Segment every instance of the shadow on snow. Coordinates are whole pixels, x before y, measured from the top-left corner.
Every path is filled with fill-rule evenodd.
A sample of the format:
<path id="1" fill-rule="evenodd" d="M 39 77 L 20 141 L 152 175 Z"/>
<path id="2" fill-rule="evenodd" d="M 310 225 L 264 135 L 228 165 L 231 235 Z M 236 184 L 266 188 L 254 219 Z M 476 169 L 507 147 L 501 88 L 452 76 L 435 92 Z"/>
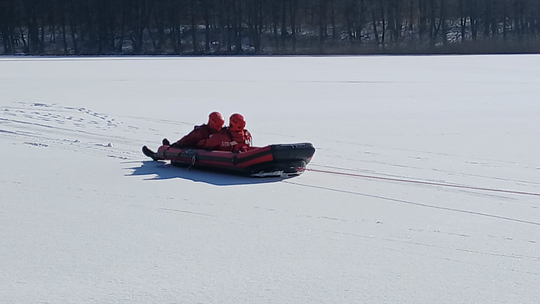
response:
<path id="1" fill-rule="evenodd" d="M 197 169 L 191 169 L 174 166 L 169 163 L 154 161 L 142 161 L 140 167 L 125 168 L 134 172 L 125 175 L 128 176 L 150 176 L 144 180 L 159 180 L 179 178 L 189 180 L 196 182 L 202 182 L 219 186 L 241 185 L 248 184 L 255 184 L 279 182 L 290 177 L 263 177 L 265 178 L 248 177 L 230 174 L 221 173 Z"/>

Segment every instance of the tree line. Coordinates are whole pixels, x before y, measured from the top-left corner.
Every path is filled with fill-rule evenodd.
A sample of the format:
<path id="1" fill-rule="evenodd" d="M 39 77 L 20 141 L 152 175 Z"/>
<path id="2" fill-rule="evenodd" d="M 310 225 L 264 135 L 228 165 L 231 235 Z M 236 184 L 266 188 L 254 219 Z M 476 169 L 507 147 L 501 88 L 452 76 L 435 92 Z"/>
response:
<path id="1" fill-rule="evenodd" d="M 63 55 L 134 54 L 186 54 L 193 55 L 216 54 L 351 54 L 396 52 L 401 53 L 414 53 L 461 52 L 465 53 L 540 52 L 540 0 L 0 0 L 0 54 Z"/>

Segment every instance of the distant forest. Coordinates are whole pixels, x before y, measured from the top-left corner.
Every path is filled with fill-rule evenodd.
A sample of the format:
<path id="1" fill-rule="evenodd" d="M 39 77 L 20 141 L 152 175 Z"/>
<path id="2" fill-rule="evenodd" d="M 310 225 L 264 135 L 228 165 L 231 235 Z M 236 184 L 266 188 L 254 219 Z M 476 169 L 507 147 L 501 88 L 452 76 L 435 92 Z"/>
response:
<path id="1" fill-rule="evenodd" d="M 0 54 L 59 55 L 112 55 L 119 54 L 207 55 L 230 54 L 316 54 L 445 53 L 540 53 L 540 0 L 0 0 Z"/>

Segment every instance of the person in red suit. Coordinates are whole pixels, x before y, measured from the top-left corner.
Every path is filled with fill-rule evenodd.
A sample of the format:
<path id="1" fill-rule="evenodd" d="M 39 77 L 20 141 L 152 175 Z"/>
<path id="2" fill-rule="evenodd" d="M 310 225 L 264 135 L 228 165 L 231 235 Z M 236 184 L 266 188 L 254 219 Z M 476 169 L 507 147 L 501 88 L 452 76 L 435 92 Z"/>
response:
<path id="1" fill-rule="evenodd" d="M 210 135 L 208 139 L 204 139 L 198 142 L 197 148 L 209 150 L 231 151 L 236 152 L 243 152 L 248 151 L 251 145 L 251 135 L 248 130 L 245 129 L 246 123 L 245 119 L 241 114 L 235 113 L 229 117 L 229 126 L 214 134 Z"/>
<path id="2" fill-rule="evenodd" d="M 179 140 L 172 144 L 166 139 L 166 138 L 162 140 L 163 145 L 169 145 L 175 148 L 186 148 L 190 147 L 195 148 L 200 141 L 207 139 L 211 136 L 221 131 L 225 121 L 222 115 L 218 112 L 213 112 L 209 114 L 209 118 L 208 123 L 196 126 L 194 128 L 191 132 L 183 137 Z"/>

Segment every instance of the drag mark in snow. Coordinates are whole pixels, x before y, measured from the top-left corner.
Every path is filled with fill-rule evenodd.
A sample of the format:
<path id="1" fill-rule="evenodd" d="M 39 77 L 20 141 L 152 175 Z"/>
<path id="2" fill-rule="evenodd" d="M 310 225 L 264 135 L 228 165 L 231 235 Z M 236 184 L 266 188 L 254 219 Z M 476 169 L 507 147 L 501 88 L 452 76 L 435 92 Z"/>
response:
<path id="1" fill-rule="evenodd" d="M 318 218 L 324 219 L 336 221 L 347 221 L 342 219 L 331 217 L 326 216 L 322 216 Z"/>
<path id="2" fill-rule="evenodd" d="M 516 254 L 510 254 L 495 252 L 487 252 L 456 247 L 452 246 L 442 246 L 414 241 L 391 238 L 381 238 L 375 237 L 371 235 L 364 235 L 356 233 L 347 232 L 332 230 L 324 230 L 325 232 L 330 233 L 346 236 L 350 236 L 355 237 L 366 239 L 377 239 L 389 242 L 393 242 L 411 245 L 434 248 L 438 248 L 446 250 L 448 249 L 466 253 L 480 255 L 491 256 L 508 259 L 515 259 L 519 260 L 528 259 L 534 261 L 539 261 L 540 259 L 538 256 L 531 256 Z M 443 256 L 442 258 L 451 261 L 461 263 L 465 263 L 469 264 L 469 261 L 465 261 L 458 259 L 452 259 Z M 511 271 L 521 272 L 533 275 L 540 275 L 540 273 L 533 272 L 529 271 L 520 271 L 515 269 L 511 269 Z M 405 252 L 402 250 L 397 250 L 394 248 L 386 247 L 382 246 L 387 250 L 392 250 L 400 252 Z M 485 266 L 492 267 L 492 265 L 480 264 L 476 264 L 480 266 Z"/>
<path id="3" fill-rule="evenodd" d="M 377 147 L 379 149 L 387 149 L 396 151 L 400 151 L 418 153 L 430 155 L 449 157 L 453 158 L 458 157 L 463 157 L 462 155 L 458 155 L 440 152 L 428 151 L 419 150 L 402 148 L 398 148 L 390 146 L 382 146 L 362 143 L 345 141 L 337 140 L 329 140 L 327 141 L 343 144 L 373 148 Z M 515 161 L 506 160 L 502 160 L 487 158 L 477 158 L 478 160 L 503 163 L 515 164 Z M 428 159 L 427 157 L 422 159 Z"/>
<path id="4" fill-rule="evenodd" d="M 189 214 L 200 215 L 205 216 L 212 217 L 212 215 L 203 213 L 200 213 L 188 211 L 175 209 L 165 208 L 159 208 L 159 210 L 169 211 L 181 213 L 185 213 Z"/>
<path id="5" fill-rule="evenodd" d="M 113 148 L 114 146 L 113 144 L 109 142 L 110 143 L 106 144 L 99 143 L 93 144 L 96 146 L 102 147 Z"/>
<path id="6" fill-rule="evenodd" d="M 36 107 L 51 107 L 54 105 L 50 105 L 42 103 L 33 103 L 32 105 Z"/>
<path id="7" fill-rule="evenodd" d="M 446 173 L 452 175 L 457 175 L 475 177 L 479 178 L 496 180 L 501 181 L 508 181 L 523 185 L 540 185 L 540 183 L 537 182 L 514 179 L 505 178 L 494 176 L 488 176 L 484 175 L 467 173 L 436 169 L 435 167 L 430 170 L 437 172 Z M 321 165 L 312 163 L 311 165 L 318 167 L 352 172 L 356 172 L 371 173 L 384 176 L 388 176 L 398 178 L 411 179 L 407 176 L 380 173 L 373 170 L 363 170 L 341 167 L 335 166 Z M 370 162 L 373 163 L 386 165 L 390 165 L 394 167 L 398 167 L 409 168 L 423 170 L 426 168 L 409 166 L 399 165 L 383 162 L 375 161 Z M 440 182 L 445 183 L 441 179 Z M 353 160 L 352 158 L 347 160 Z"/>
<path id="8" fill-rule="evenodd" d="M 24 142 L 24 144 L 38 147 L 49 147 L 47 146 L 49 145 L 45 144 L 30 142 Z"/>
<path id="9" fill-rule="evenodd" d="M 111 158 L 115 158 L 125 160 L 129 159 L 128 158 L 123 156 L 110 155 L 106 155 Z"/>
<path id="10" fill-rule="evenodd" d="M 7 183 L 12 184 L 14 184 L 21 185 L 22 183 L 18 181 L 8 181 L 0 180 L 0 183 L 7 184 Z"/>
<path id="11" fill-rule="evenodd" d="M 20 135 L 16 132 L 5 130 L 1 130 L 0 128 L 0 133 L 5 133 L 7 134 Z"/>
<path id="12" fill-rule="evenodd" d="M 10 123 L 22 125 L 26 125 L 32 127 L 39 127 L 54 131 L 55 133 L 64 132 L 72 134 L 73 133 L 88 136 L 101 138 L 105 138 L 114 139 L 118 141 L 127 142 L 127 140 L 118 136 L 113 136 L 100 134 L 96 132 L 90 132 L 82 130 L 75 128 L 70 128 L 72 129 L 61 127 L 57 127 L 50 125 L 39 123 L 19 120 L 0 118 L 0 122 L 4 121 Z M 104 145 L 105 146 L 108 144 Z"/>
<path id="13" fill-rule="evenodd" d="M 385 177 L 380 177 L 369 175 L 348 173 L 333 171 L 313 169 L 308 169 L 305 170 L 308 171 L 323 173 L 356 177 L 381 180 L 397 182 L 418 184 L 435 186 L 448 187 L 486 191 L 495 192 L 533 196 L 540 196 L 540 193 L 518 191 L 512 190 L 489 188 L 479 187 L 446 183 L 434 182 L 423 181 L 408 179 L 389 178 Z"/>
<path id="14" fill-rule="evenodd" d="M 0 129 L 0 135 L 16 139 L 21 144 L 43 147 L 52 147 L 73 150 L 77 152 L 98 152 L 107 156 L 116 155 L 117 158 L 126 159 L 126 155 L 135 156 L 141 154 L 133 152 L 130 148 L 122 150 L 117 147 L 119 145 L 139 147 L 138 136 L 138 129 L 135 125 L 124 126 L 123 122 L 117 120 L 109 115 L 101 113 L 82 107 L 72 107 L 62 106 L 55 103 L 48 104 L 33 102 L 18 102 L 13 105 L 0 106 L 0 125 L 7 127 Z M 131 129 L 129 137 L 119 135 L 119 131 L 127 131 Z"/>
<path id="15" fill-rule="evenodd" d="M 499 219 L 521 223 L 525 224 L 529 224 L 533 225 L 540 226 L 540 222 L 535 222 L 523 220 L 490 214 L 446 207 L 437 206 L 421 203 L 409 201 L 387 197 L 351 191 L 347 190 L 343 190 L 332 188 L 312 185 L 289 181 L 282 181 L 284 183 L 323 190 L 355 195 L 373 198 L 379 199 L 422 207 L 430 208 L 449 211 L 463 213 L 480 216 Z"/>

